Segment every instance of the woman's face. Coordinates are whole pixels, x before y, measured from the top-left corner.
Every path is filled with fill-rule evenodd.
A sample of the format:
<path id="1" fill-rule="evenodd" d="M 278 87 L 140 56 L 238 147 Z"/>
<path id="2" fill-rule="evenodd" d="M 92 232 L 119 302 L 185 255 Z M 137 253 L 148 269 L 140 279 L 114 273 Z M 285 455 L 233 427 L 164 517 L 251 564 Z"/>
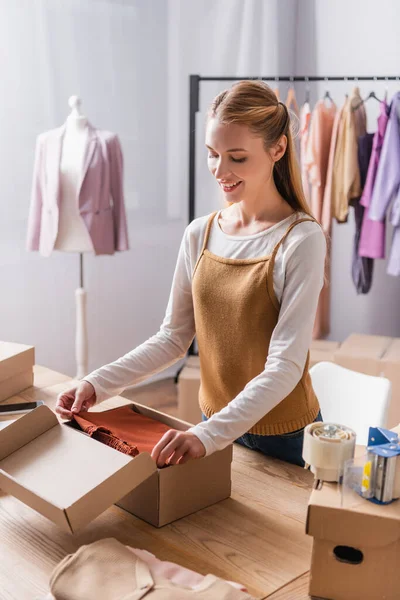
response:
<path id="1" fill-rule="evenodd" d="M 217 180 L 228 202 L 239 202 L 244 199 L 255 199 L 264 194 L 266 185 L 271 180 L 274 162 L 282 156 L 286 148 L 286 140 L 285 135 L 273 150 L 266 152 L 263 139 L 253 134 L 247 126 L 235 124 L 224 125 L 216 118 L 210 118 L 207 124 L 206 133 L 206 144 L 208 151 L 208 168 Z M 282 148 L 277 150 L 278 145 Z"/>

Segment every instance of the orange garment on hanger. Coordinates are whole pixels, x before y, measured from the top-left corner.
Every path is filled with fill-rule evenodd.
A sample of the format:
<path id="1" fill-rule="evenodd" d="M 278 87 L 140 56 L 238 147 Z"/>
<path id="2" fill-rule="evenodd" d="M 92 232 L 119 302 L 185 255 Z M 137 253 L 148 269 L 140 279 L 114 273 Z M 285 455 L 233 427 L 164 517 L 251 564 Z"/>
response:
<path id="1" fill-rule="evenodd" d="M 120 451 L 131 456 L 135 456 L 142 452 L 151 452 L 155 446 L 166 432 L 172 428 L 164 424 L 134 411 L 134 405 L 126 405 L 121 407 L 101 412 L 82 412 L 74 416 L 73 420 L 79 427 L 83 431 L 95 439 Z"/>
<path id="2" fill-rule="evenodd" d="M 308 173 L 311 186 L 310 206 L 313 216 L 320 222 L 327 237 L 327 252 L 325 266 L 325 282 L 319 298 L 313 333 L 313 339 L 320 339 L 330 333 L 330 290 L 329 286 L 330 274 L 330 232 L 331 220 L 330 216 L 326 227 L 324 211 L 325 192 L 330 161 L 330 150 L 332 143 L 332 137 L 337 110 L 336 105 L 333 101 L 329 107 L 324 100 L 320 100 L 316 105 L 312 114 L 311 122 L 305 159 L 305 167 Z"/>
<path id="3" fill-rule="evenodd" d="M 287 97 L 285 103 L 288 109 L 290 109 L 295 113 L 298 118 L 300 113 L 300 112 L 296 97 L 295 91 L 293 87 L 290 87 L 288 91 Z"/>

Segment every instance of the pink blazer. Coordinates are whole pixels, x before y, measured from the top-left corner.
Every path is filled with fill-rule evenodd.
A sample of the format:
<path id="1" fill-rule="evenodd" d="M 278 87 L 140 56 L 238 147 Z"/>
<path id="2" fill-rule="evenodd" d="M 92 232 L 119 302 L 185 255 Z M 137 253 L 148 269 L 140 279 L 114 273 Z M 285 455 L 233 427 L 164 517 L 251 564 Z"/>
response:
<path id="1" fill-rule="evenodd" d="M 126 216 L 123 195 L 123 159 L 119 140 L 117 136 L 111 132 L 98 130 L 89 124 L 89 131 L 83 166 L 82 177 L 79 190 L 79 209 L 92 241 L 95 254 L 112 254 L 116 251 L 129 250 Z M 59 175 L 63 136 L 65 131 L 65 125 L 59 128 L 40 134 L 37 139 L 32 194 L 28 223 L 27 250 L 39 250 L 42 255 L 48 257 L 53 251 L 58 232 L 59 206 Z"/>

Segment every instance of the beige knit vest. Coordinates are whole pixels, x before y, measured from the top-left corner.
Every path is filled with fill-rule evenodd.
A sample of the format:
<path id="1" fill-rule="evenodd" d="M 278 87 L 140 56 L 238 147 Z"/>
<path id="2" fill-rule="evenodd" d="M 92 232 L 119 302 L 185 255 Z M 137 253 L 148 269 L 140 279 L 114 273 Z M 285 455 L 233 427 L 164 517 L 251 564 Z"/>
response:
<path id="1" fill-rule="evenodd" d="M 190 589 L 173 584 L 169 581 L 153 575 L 148 565 L 118 541 L 112 538 L 108 538 L 94 542 L 78 549 L 76 553 L 65 557 L 52 573 L 50 584 L 51 592 L 55 600 L 256 600 L 247 593 L 240 591 L 228 583 L 212 575 L 206 576 L 201 584 L 195 589 Z"/>
<path id="2" fill-rule="evenodd" d="M 216 256 L 206 248 L 215 213 L 208 222 L 202 250 L 194 270 L 192 287 L 196 333 L 200 359 L 201 381 L 199 396 L 200 408 L 208 418 L 223 408 L 242 391 L 247 384 L 264 370 L 273 331 L 278 321 L 280 308 L 273 286 L 273 273 L 276 255 L 279 248 L 295 226 L 310 219 L 298 219 L 291 224 L 270 255 L 253 259 L 232 259 Z M 250 433 L 264 435 L 275 435 L 293 432 L 314 421 L 319 411 L 319 405 L 312 386 L 308 369 L 309 359 L 308 353 L 303 375 L 292 392 L 250 429 Z"/>

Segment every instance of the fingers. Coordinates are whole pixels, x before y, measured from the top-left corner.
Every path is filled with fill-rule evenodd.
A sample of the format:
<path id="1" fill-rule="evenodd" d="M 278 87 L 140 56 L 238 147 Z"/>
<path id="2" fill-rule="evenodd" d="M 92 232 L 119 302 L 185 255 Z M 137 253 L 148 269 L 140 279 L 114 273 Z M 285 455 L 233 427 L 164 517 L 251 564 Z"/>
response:
<path id="1" fill-rule="evenodd" d="M 163 463 L 162 461 L 161 453 L 164 453 L 163 456 L 165 455 L 165 449 L 171 442 L 174 439 L 176 432 L 175 430 L 170 430 L 163 435 L 163 436 L 153 449 L 151 456 L 155 461 L 159 467 L 164 466 L 165 462 L 165 459 Z"/>
<path id="2" fill-rule="evenodd" d="M 165 434 L 154 448 L 152 453 L 152 457 L 155 461 L 158 467 L 161 468 L 167 464 L 170 465 L 183 464 L 197 455 L 193 446 L 194 441 L 192 436 L 188 436 L 187 432 L 179 432 L 174 430 L 170 430 Z"/>
<path id="3" fill-rule="evenodd" d="M 60 415 L 63 418 L 68 419 L 72 419 L 71 407 L 74 401 L 75 393 L 75 388 L 69 391 L 59 394 L 57 399 L 56 408 L 56 413 Z"/>
<path id="4" fill-rule="evenodd" d="M 87 401 L 87 395 L 79 386 L 76 391 L 75 398 L 74 402 L 70 411 L 74 414 L 81 412 L 83 408 L 85 401 Z"/>
<path id="5" fill-rule="evenodd" d="M 71 411 L 68 410 L 61 407 L 57 407 L 56 411 L 59 416 L 64 419 L 69 420 L 72 418 L 72 414 Z"/>

